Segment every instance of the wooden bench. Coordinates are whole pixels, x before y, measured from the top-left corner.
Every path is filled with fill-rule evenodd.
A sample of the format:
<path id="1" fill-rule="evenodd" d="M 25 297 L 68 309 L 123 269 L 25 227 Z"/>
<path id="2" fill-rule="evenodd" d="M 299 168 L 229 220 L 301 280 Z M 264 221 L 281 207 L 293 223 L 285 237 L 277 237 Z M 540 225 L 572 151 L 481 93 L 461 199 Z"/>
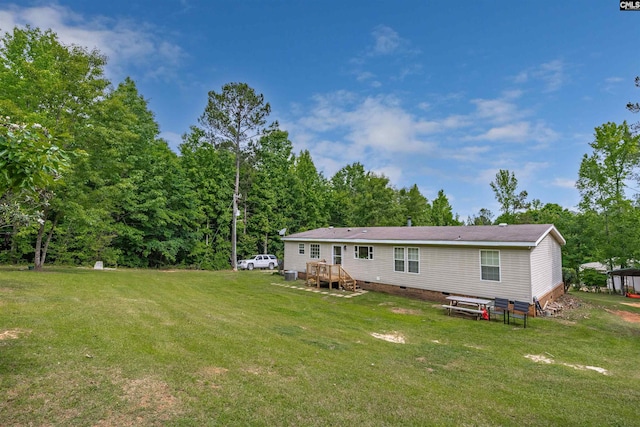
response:
<path id="1" fill-rule="evenodd" d="M 474 309 L 465 307 L 462 307 L 458 305 L 442 305 L 442 307 L 449 310 L 448 314 L 451 315 L 451 312 L 454 311 L 460 312 L 466 314 L 472 314 L 476 316 L 476 320 L 480 319 L 483 313 L 483 311 L 478 309 Z"/>

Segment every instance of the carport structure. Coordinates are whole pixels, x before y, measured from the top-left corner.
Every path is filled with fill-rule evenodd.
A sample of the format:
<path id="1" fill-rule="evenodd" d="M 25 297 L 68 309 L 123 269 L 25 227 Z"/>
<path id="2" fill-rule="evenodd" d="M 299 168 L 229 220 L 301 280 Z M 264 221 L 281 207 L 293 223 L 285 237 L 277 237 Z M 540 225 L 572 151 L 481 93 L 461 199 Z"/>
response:
<path id="1" fill-rule="evenodd" d="M 615 286 L 615 283 L 613 280 L 613 276 L 620 276 L 621 278 L 620 282 L 622 287 L 621 291 L 624 293 L 626 292 L 635 294 L 637 293 L 636 289 L 640 290 L 640 280 L 637 288 L 635 284 L 636 277 L 640 277 L 640 269 L 636 268 L 621 268 L 613 270 L 607 272 L 608 275 L 612 277 L 612 282 Z M 613 292 L 617 291 L 614 286 Z M 630 280 L 625 280 L 625 278 L 630 278 Z"/>

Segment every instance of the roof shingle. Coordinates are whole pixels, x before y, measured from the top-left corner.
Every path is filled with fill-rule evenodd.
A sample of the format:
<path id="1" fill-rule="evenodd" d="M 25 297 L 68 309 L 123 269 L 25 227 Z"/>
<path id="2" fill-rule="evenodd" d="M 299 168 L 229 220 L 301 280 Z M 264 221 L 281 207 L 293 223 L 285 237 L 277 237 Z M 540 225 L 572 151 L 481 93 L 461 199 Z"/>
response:
<path id="1" fill-rule="evenodd" d="M 519 225 L 471 226 L 425 226 L 403 227 L 359 227 L 321 228 L 297 233 L 284 237 L 283 240 L 296 241 L 296 240 L 341 241 L 392 243 L 403 241 L 416 243 L 469 244 L 488 242 L 509 245 L 523 245 L 536 246 L 543 237 L 550 232 L 561 245 L 565 245 L 565 240 L 552 224 L 520 224 Z"/>

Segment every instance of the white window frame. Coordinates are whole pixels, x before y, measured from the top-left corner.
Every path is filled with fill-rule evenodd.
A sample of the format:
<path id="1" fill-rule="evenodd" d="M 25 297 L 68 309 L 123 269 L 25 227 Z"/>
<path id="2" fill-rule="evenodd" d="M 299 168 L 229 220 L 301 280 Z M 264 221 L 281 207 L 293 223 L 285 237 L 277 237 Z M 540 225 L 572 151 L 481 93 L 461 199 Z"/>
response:
<path id="1" fill-rule="evenodd" d="M 356 245 L 354 250 L 354 259 L 369 260 L 373 260 L 374 258 L 374 247 L 372 246 L 366 246 L 362 245 L 360 246 Z M 367 258 L 361 257 L 359 252 L 360 248 L 367 248 L 367 252 L 368 254 Z"/>
<path id="2" fill-rule="evenodd" d="M 394 247 L 393 250 L 393 258 L 394 272 L 398 272 L 402 273 L 406 272 L 406 249 L 403 247 Z M 396 250 L 402 250 L 402 259 L 396 257 Z M 396 263 L 398 262 L 402 262 L 402 270 L 398 270 Z"/>
<path id="3" fill-rule="evenodd" d="M 312 243 L 310 245 L 310 259 L 320 259 L 320 244 L 316 244 Z M 315 253 L 316 257 L 315 255 L 314 257 L 314 249 L 317 249 L 317 253 Z"/>
<path id="4" fill-rule="evenodd" d="M 415 274 L 420 274 L 420 247 L 393 247 L 393 264 L 394 272 L 402 273 Z M 410 259 L 409 252 L 413 252 L 415 249 L 414 255 L 418 255 L 416 259 Z M 402 258 L 399 258 L 395 252 L 399 250 L 403 251 L 402 252 Z M 402 269 L 400 270 L 397 265 L 398 261 L 402 263 Z M 418 271 L 411 271 L 412 269 L 411 265 L 414 265 Z"/>
<path id="5" fill-rule="evenodd" d="M 406 251 L 406 261 L 407 273 L 412 274 L 419 274 L 420 272 L 420 249 L 417 247 L 408 247 Z M 411 250 L 416 250 L 417 252 L 417 259 L 410 259 L 410 258 L 409 254 Z M 417 271 L 411 271 L 411 263 L 415 263 L 417 267 Z"/>
<path id="6" fill-rule="evenodd" d="M 480 277 L 481 281 L 496 282 L 501 282 L 501 255 L 499 250 L 489 249 L 481 249 L 479 253 Z M 489 264 L 483 264 L 483 257 L 482 255 L 486 252 L 497 253 L 497 261 L 498 261 L 497 265 Z M 498 279 L 489 278 L 485 278 L 485 274 L 483 274 L 483 267 L 493 268 L 497 268 L 497 273 Z"/>
<path id="7" fill-rule="evenodd" d="M 304 255 L 305 253 L 305 244 L 303 243 L 299 243 L 298 246 L 298 251 L 299 255 Z"/>

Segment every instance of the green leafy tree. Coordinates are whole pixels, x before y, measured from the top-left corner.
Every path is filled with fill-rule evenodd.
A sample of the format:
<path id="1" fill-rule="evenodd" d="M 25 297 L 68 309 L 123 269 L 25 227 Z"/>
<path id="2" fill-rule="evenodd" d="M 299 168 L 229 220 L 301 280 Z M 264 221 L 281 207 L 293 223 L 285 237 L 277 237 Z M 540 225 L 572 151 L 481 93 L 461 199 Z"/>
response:
<path id="1" fill-rule="evenodd" d="M 493 222 L 492 217 L 493 219 L 493 214 L 490 210 L 485 208 L 481 208 L 478 213 L 478 214 L 471 217 L 467 219 L 467 225 L 491 225 Z"/>
<path id="2" fill-rule="evenodd" d="M 208 95 L 208 103 L 199 121 L 205 130 L 210 142 L 217 146 L 230 149 L 235 154 L 235 182 L 232 203 L 231 257 L 233 270 L 237 271 L 237 219 L 240 184 L 240 173 L 242 160 L 252 149 L 254 138 L 261 133 L 271 109 L 269 103 L 264 103 L 264 96 L 257 93 L 245 83 L 228 83 L 223 86 L 221 92 L 210 91 Z"/>
<path id="3" fill-rule="evenodd" d="M 431 218 L 430 224 L 436 226 L 443 226 L 462 225 L 457 214 L 454 216 L 452 208 L 446 195 L 445 194 L 442 188 L 438 193 L 437 197 L 432 201 L 430 214 Z"/>
<path id="4" fill-rule="evenodd" d="M 288 138 L 288 133 L 273 127 L 261 137 L 255 155 L 255 164 L 251 187 L 245 198 L 245 219 L 250 233 L 260 237 L 258 247 L 250 248 L 245 255 L 252 255 L 256 250 L 262 253 L 274 253 L 281 254 L 283 248 L 277 232 L 285 226 L 287 192 L 291 191 L 293 179 L 289 172 L 293 164 L 292 145 Z M 275 248 L 270 248 L 275 244 Z"/>
<path id="5" fill-rule="evenodd" d="M 369 171 L 366 176 L 367 179 L 365 187 L 365 191 L 359 194 L 361 198 L 357 207 L 356 215 L 363 219 L 365 226 L 391 226 L 401 224 L 407 219 L 402 218 L 402 213 L 397 196 L 397 191 L 391 186 L 389 178 L 383 175 L 379 175 Z"/>
<path id="6" fill-rule="evenodd" d="M 327 226 L 329 222 L 330 206 L 329 198 L 330 190 L 329 181 L 318 171 L 308 150 L 301 152 L 298 156 L 293 158 L 289 174 L 292 179 L 291 188 L 285 193 L 286 199 L 284 208 L 286 212 L 285 219 L 285 227 L 292 232 L 302 231 Z"/>
<path id="7" fill-rule="evenodd" d="M 525 209 L 529 206 L 526 201 L 528 194 L 525 190 L 517 192 L 518 181 L 513 172 L 501 169 L 496 175 L 495 179 L 490 185 L 500 206 L 502 214 L 496 221 L 499 222 L 514 222 L 514 217 L 516 212 L 521 209 Z"/>
<path id="8" fill-rule="evenodd" d="M 38 223 L 38 236 L 35 247 L 34 264 L 37 270 L 41 269 L 46 257 L 47 250 L 54 226 L 42 246 L 46 220 L 51 207 L 50 201 L 53 196 L 52 189 L 69 166 L 69 156 L 53 143 L 49 132 L 39 124 L 29 126 L 10 123 L 8 117 L 0 118 L 0 228 L 12 228 L 11 236 L 14 237 L 19 228 Z M 16 246 L 12 245 L 12 254 Z"/>
<path id="9" fill-rule="evenodd" d="M 43 31 L 28 26 L 24 28 L 15 27 L 11 33 L 5 33 L 0 44 L 0 112 L 16 121 L 41 124 L 67 143 L 72 143 L 74 127 L 82 126 L 91 111 L 92 106 L 103 94 L 109 83 L 103 76 L 103 69 L 106 62 L 105 57 L 95 50 L 91 51 L 76 45 L 67 46 L 60 43 L 56 34 L 50 30 Z"/>
<path id="10" fill-rule="evenodd" d="M 102 77 L 105 59 L 95 51 L 89 51 L 77 46 L 64 46 L 59 42 L 54 32 L 26 27 L 25 29 L 17 28 L 3 36 L 0 46 L 0 116 L 10 116 L 14 122 L 38 123 L 50 130 L 57 138 L 55 146 L 46 146 L 45 138 L 30 139 L 30 151 L 19 161 L 23 162 L 31 157 L 32 166 L 50 163 L 39 173 L 31 174 L 27 181 L 13 170 L 7 169 L 11 175 L 10 181 L 26 183 L 27 187 L 36 188 L 35 206 L 39 209 L 40 225 L 35 233 L 34 260 L 35 268 L 40 269 L 44 263 L 48 246 L 58 221 L 64 213 L 65 204 L 60 199 L 60 182 L 51 183 L 49 176 L 54 177 L 60 161 L 67 162 L 61 150 L 71 157 L 78 153 L 77 131 L 85 125 L 92 107 L 101 97 L 109 82 Z M 11 150 L 12 156 L 18 152 Z"/>
<path id="11" fill-rule="evenodd" d="M 396 191 L 390 184 L 389 179 L 383 175 L 378 175 L 372 172 L 366 172 L 362 164 L 356 162 L 341 169 L 331 179 L 332 188 L 331 195 L 332 206 L 331 211 L 331 224 L 338 226 L 383 226 L 396 225 L 401 222 L 402 211 L 398 202 Z"/>
<path id="12" fill-rule="evenodd" d="M 159 129 L 152 113 L 131 79 L 126 79 L 96 106 L 88 124 L 79 133 L 87 156 L 75 166 L 74 173 L 65 189 L 65 199 L 73 202 L 74 209 L 68 211 L 64 219 L 76 229 L 67 229 L 65 250 L 83 254 L 80 261 L 106 254 L 116 258 L 119 265 L 142 267 L 172 264 L 189 251 L 197 210 L 193 209 L 191 191 L 177 157 L 159 137 Z M 88 246 L 89 241 L 80 237 L 87 234 L 95 244 Z"/>
<path id="13" fill-rule="evenodd" d="M 611 269 L 616 265 L 626 266 L 638 253 L 638 214 L 637 209 L 626 196 L 625 191 L 628 181 L 634 178 L 640 159 L 639 136 L 632 135 L 626 122 L 621 125 L 609 122 L 595 129 L 595 140 L 589 144 L 593 150 L 591 155 L 585 154 L 580 166 L 577 187 L 581 195 L 580 209 L 584 212 L 592 212 L 597 214 L 593 230 L 597 243 L 597 256 L 600 261 L 606 261 Z"/>
<path id="14" fill-rule="evenodd" d="M 427 198 L 423 196 L 419 190 L 418 186 L 415 184 L 408 189 L 403 188 L 398 193 L 399 202 L 402 212 L 402 216 L 407 219 L 411 217 L 412 224 L 416 226 L 421 226 L 430 225 L 430 215 L 431 207 Z"/>
<path id="15" fill-rule="evenodd" d="M 209 142 L 203 129 L 196 127 L 191 127 L 190 131 L 182 137 L 184 142 L 180 145 L 180 161 L 190 185 L 194 190 L 195 202 L 199 220 L 197 227 L 196 241 L 192 250 L 187 256 L 187 264 L 198 268 L 213 269 L 221 269 L 228 268 L 231 258 L 231 200 L 234 192 L 233 183 L 235 172 L 235 160 L 232 151 L 219 148 Z"/>
<path id="16" fill-rule="evenodd" d="M 38 189 L 45 188 L 52 185 L 69 166 L 69 156 L 56 145 L 48 131 L 39 124 L 28 125 L 11 123 L 9 117 L 0 117 L 0 196 L 4 197 L 7 193 L 36 193 Z"/>
<path id="17" fill-rule="evenodd" d="M 330 224 L 334 226 L 343 227 L 365 226 L 364 221 L 356 216 L 356 208 L 359 202 L 360 194 L 364 189 L 366 182 L 366 173 L 363 165 L 358 162 L 346 166 L 337 171 L 331 179 L 331 193 Z"/>

